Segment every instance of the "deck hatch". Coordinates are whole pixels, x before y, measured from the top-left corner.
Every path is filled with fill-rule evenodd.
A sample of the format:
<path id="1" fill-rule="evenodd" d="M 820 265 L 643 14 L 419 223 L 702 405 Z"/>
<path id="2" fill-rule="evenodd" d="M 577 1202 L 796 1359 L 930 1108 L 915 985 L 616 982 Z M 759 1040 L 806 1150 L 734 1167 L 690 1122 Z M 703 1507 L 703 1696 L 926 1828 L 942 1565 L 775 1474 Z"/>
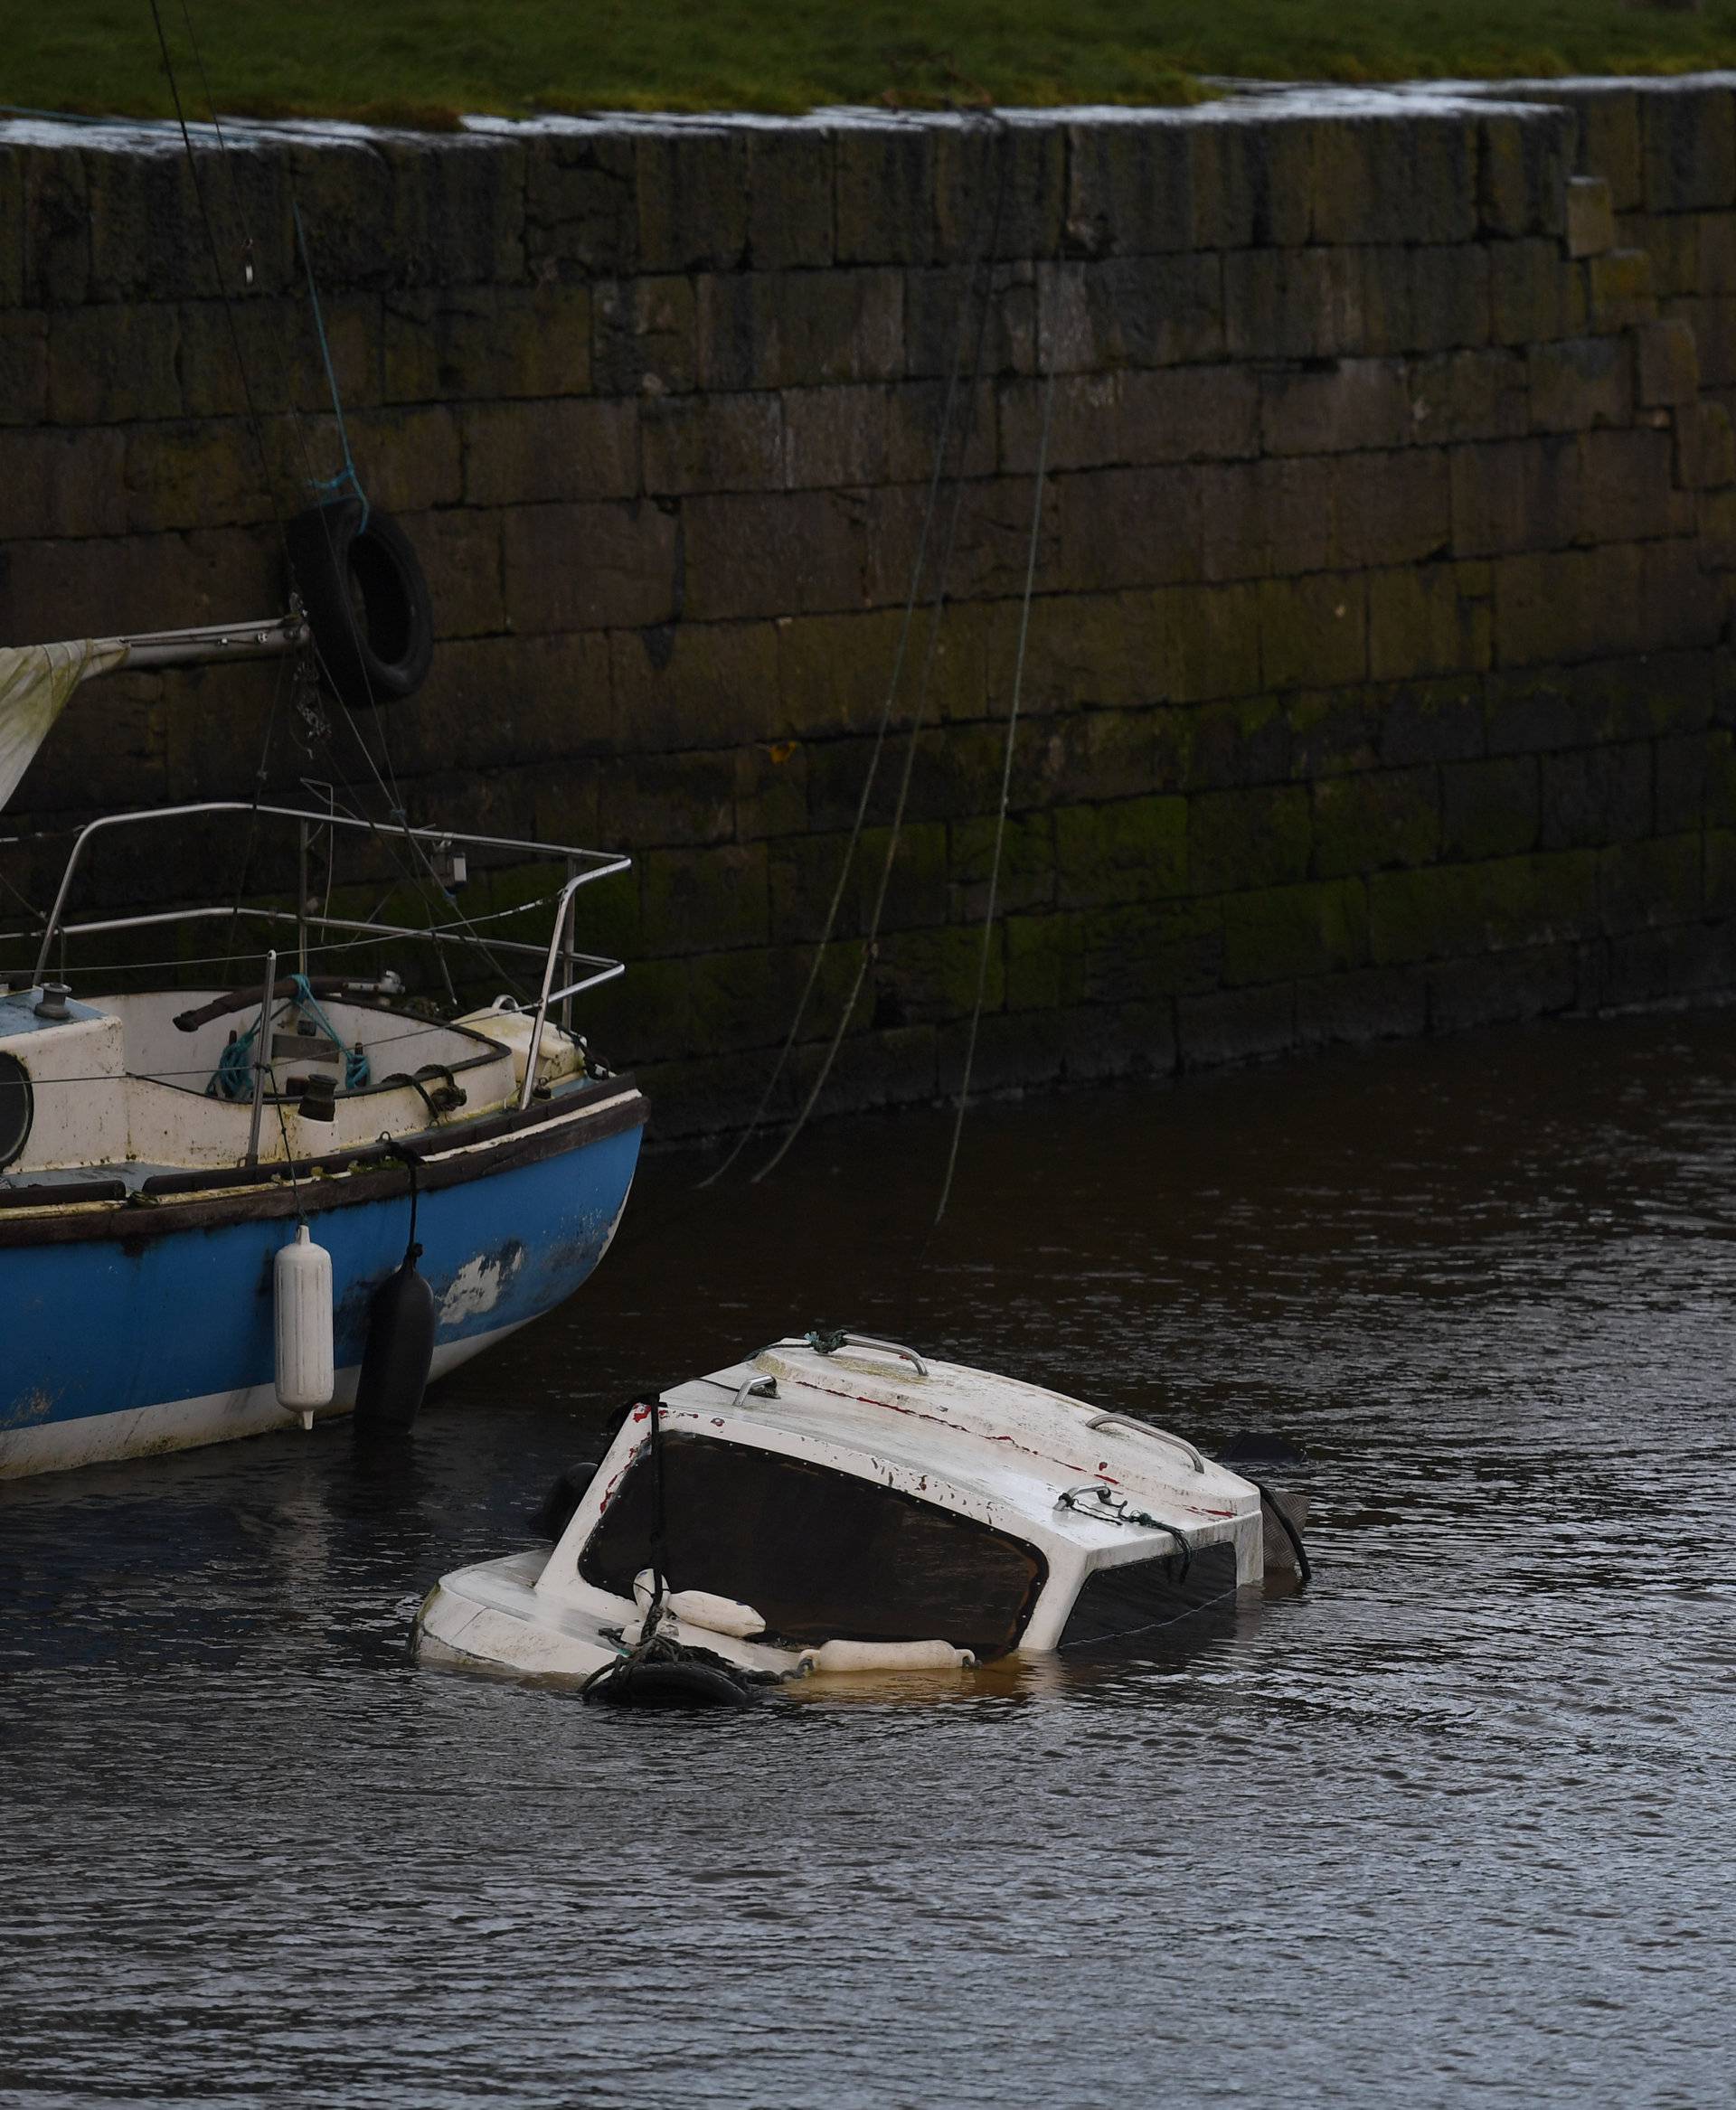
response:
<path id="1" fill-rule="evenodd" d="M 835 1638 L 874 1641 L 941 1639 L 988 1657 L 1014 1647 L 1046 1576 L 1046 1564 L 1031 1547 L 987 1525 L 872 1481 L 782 1454 L 685 1434 L 663 1438 L 668 1573 L 673 1587 L 700 1588 L 750 1604 L 767 1620 L 768 1638 L 805 1645 Z M 649 1564 L 654 1489 L 648 1460 L 641 1451 L 579 1557 L 579 1575 L 589 1584 L 630 1598 L 635 1574 Z"/>

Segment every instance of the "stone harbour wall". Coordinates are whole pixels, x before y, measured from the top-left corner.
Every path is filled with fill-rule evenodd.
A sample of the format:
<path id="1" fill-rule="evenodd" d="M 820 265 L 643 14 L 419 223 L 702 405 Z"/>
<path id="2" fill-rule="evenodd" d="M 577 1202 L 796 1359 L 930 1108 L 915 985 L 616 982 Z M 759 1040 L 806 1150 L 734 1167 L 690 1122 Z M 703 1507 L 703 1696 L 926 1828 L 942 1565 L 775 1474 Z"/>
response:
<path id="1" fill-rule="evenodd" d="M 477 125 L 450 138 L 257 127 L 199 142 L 200 193 L 163 131 L 0 127 L 0 637 L 14 643 L 232 617 L 282 603 L 274 520 L 342 462 L 293 232 L 299 206 L 363 482 L 411 533 L 431 580 L 439 644 L 423 695 L 322 745 L 259 669 L 117 678 L 82 691 L 14 799 L 7 832 L 31 836 L 112 805 L 250 795 L 274 708 L 269 785 L 395 783 L 411 816 L 629 850 L 636 871 L 589 894 L 580 941 L 630 963 L 587 1015 L 598 1045 L 640 1073 L 671 1135 L 742 1118 L 784 1039 L 843 862 L 894 663 L 943 426 L 951 438 L 921 592 L 948 591 L 879 940 L 826 1104 L 919 1101 L 954 1088 L 973 1001 L 1046 389 L 1054 389 L 1024 694 L 977 1074 L 985 1088 L 1185 1068 L 1324 1043 L 1724 991 L 1736 983 L 1736 681 L 1727 623 L 1736 540 L 1736 80 L 1240 97 L 1194 111 Z M 929 655 L 919 616 L 842 918 L 785 1084 L 804 1090 L 855 976 Z M 98 867 L 104 901 L 174 902 L 234 884 L 203 834 L 175 833 Z M 64 842 L 14 845 L 18 890 L 40 904 Z M 471 910 L 511 900 L 514 872 L 481 872 Z"/>

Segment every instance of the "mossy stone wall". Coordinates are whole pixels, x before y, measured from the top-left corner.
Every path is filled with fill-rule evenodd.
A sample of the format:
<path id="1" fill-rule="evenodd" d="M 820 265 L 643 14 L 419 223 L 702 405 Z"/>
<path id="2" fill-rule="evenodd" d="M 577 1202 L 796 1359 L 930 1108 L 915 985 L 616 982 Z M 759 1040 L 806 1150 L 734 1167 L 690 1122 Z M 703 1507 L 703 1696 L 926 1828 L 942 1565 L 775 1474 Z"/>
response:
<path id="1" fill-rule="evenodd" d="M 630 850 L 637 871 L 590 896 L 590 941 L 632 964 L 590 1016 L 599 1044 L 642 1073 L 666 1135 L 729 1123 L 752 1107 L 807 972 L 875 744 L 956 359 L 963 363 L 925 595 L 948 540 L 948 596 L 879 941 L 827 1104 L 928 1098 L 955 1085 L 974 994 L 1044 392 L 1055 388 L 1026 675 L 978 1076 L 989 1088 L 1174 1069 L 1297 1047 L 1724 990 L 1736 982 L 1736 680 L 1726 630 L 1736 532 L 1736 82 L 1529 84 L 1473 94 L 1272 95 L 1181 112 L 483 127 L 450 139 L 244 129 L 196 156 L 218 263 L 184 160 L 165 135 L 0 127 L 0 636 L 15 642 L 237 617 L 276 607 L 283 590 L 271 506 L 293 511 L 340 460 L 294 240 L 300 204 L 354 448 L 372 498 L 404 521 L 431 577 L 441 642 L 427 692 L 376 725 L 304 753 L 281 729 L 269 781 L 370 780 L 386 759 L 412 814 Z M 14 802 L 23 833 L 109 806 L 251 793 L 274 677 L 234 673 L 113 680 L 81 693 Z M 787 1085 L 802 1092 L 850 988 L 888 840 L 926 646 L 919 626 L 837 932 Z M 108 900 L 173 900 L 211 890 L 205 842 L 188 837 L 104 868 Z M 40 900 L 55 846 L 24 846 L 18 884 Z M 231 322 L 262 425 L 263 465 L 248 421 Z M 482 875 L 472 902 L 511 900 L 514 875 Z"/>

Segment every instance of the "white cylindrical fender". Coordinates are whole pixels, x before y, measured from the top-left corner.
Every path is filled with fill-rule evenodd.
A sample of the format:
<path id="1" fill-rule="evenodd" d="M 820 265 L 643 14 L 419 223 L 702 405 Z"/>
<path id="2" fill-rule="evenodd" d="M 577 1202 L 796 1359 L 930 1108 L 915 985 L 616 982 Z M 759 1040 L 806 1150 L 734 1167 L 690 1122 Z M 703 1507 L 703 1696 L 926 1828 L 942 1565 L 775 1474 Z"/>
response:
<path id="1" fill-rule="evenodd" d="M 798 1670 L 812 1673 L 955 1670 L 974 1666 L 976 1659 L 971 1651 L 957 1648 L 940 1640 L 870 1643 L 832 1639 L 816 1648 L 804 1650 L 798 1659 Z"/>
<path id="2" fill-rule="evenodd" d="M 304 1414 L 330 1404 L 335 1393 L 335 1365 L 332 1261 L 328 1250 L 312 1242 L 307 1224 L 298 1224 L 295 1239 L 279 1249 L 275 1261 L 276 1392 L 285 1409 Z"/>

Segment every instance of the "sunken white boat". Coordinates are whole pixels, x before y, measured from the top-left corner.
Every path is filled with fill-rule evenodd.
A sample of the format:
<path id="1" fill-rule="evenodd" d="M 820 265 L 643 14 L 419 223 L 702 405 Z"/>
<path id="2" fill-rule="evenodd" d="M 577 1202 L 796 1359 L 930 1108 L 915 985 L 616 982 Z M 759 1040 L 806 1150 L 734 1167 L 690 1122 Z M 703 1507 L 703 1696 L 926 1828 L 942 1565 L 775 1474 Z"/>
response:
<path id="1" fill-rule="evenodd" d="M 1113 1641 L 1151 1631 L 1263 1578 L 1262 1490 L 1159 1427 L 1010 1377 L 946 1362 L 862 1334 L 816 1334 L 782 1340 L 750 1358 L 631 1407 L 552 1545 L 456 1570 L 431 1590 L 416 1619 L 411 1648 L 421 1662 L 542 1677 L 591 1678 L 643 1653 L 648 1622 L 661 1642 L 763 1678 L 812 1670 L 955 1667 Z"/>

